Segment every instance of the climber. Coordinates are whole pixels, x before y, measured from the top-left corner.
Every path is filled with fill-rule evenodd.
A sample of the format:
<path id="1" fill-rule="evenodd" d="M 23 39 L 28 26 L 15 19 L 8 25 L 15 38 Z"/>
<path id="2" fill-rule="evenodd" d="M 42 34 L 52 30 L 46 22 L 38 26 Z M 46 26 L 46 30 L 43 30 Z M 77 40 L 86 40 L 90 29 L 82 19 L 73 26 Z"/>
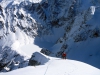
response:
<path id="1" fill-rule="evenodd" d="M 62 58 L 65 59 L 66 59 L 66 53 L 64 51 L 62 54 Z"/>

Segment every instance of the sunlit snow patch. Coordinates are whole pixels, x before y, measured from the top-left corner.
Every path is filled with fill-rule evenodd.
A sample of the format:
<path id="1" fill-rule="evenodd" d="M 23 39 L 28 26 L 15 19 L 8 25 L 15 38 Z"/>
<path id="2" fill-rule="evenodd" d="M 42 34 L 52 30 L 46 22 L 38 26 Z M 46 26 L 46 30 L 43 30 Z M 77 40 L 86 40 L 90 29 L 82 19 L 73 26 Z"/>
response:
<path id="1" fill-rule="evenodd" d="M 92 6 L 90 7 L 91 11 L 91 15 L 94 15 L 95 11 L 95 6 Z"/>
<path id="2" fill-rule="evenodd" d="M 18 41 L 15 41 L 11 46 L 12 50 L 15 50 L 19 48 L 20 44 Z"/>
<path id="3" fill-rule="evenodd" d="M 26 45 L 25 45 L 21 47 L 20 48 L 22 52 L 23 52 L 30 57 L 31 57 L 32 53 L 37 52 L 35 51 L 40 51 L 42 49 L 37 46 L 33 44 L 28 44 Z"/>

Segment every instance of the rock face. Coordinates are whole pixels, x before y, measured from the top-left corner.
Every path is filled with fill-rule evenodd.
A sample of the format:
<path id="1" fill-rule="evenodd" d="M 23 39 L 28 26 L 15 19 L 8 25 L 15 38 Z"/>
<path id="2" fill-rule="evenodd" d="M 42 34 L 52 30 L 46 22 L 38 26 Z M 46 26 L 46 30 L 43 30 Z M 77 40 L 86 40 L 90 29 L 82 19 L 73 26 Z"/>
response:
<path id="1" fill-rule="evenodd" d="M 12 50 L 11 49 L 11 48 L 6 46 L 5 48 L 2 49 L 2 48 L 1 46 L 0 49 L 1 49 L 3 50 L 1 50 L 0 51 L 0 71 L 5 72 L 9 71 L 20 68 L 25 67 L 28 65 L 28 61 L 27 59 L 26 61 L 24 56 L 22 56 L 16 52 Z"/>
<path id="2" fill-rule="evenodd" d="M 49 55 L 53 53 L 54 55 L 55 56 L 60 57 L 61 53 L 64 52 L 68 52 L 70 58 L 70 54 L 73 53 L 74 50 L 72 48 L 74 44 L 74 47 L 76 43 L 84 42 L 88 40 L 89 39 L 96 39 L 100 38 L 100 21 L 99 23 L 100 15 L 100 0 L 86 0 L 88 1 L 80 0 L 41 0 L 41 2 L 37 2 L 37 0 L 21 0 L 23 1 L 17 0 L 12 0 L 8 1 L 4 0 L 0 0 L 0 53 L 0 65 L 1 65 L 0 69 L 1 71 L 5 71 L 4 68 L 9 69 L 8 71 L 12 70 L 12 64 L 16 69 L 16 65 L 24 64 L 28 65 L 27 62 L 29 61 L 25 60 L 24 61 L 24 56 L 20 55 L 16 50 L 16 44 L 20 46 L 21 45 L 25 44 L 30 41 L 31 38 L 35 38 L 35 44 L 45 49 L 41 50 L 42 53 Z M 33 61 L 33 57 L 32 57 L 29 62 L 29 65 L 32 65 L 41 64 L 41 63 L 34 60 Z M 97 48 L 95 52 L 99 52 L 99 50 Z M 17 68 L 20 68 L 19 65 Z M 21 67 L 25 67 L 23 66 L 21 65 Z M 8 66 L 6 65 L 11 64 Z M 16 60 L 18 59 L 20 59 L 20 60 Z"/>
<path id="3" fill-rule="evenodd" d="M 48 58 L 44 55 L 38 52 L 37 52 L 33 53 L 33 54 L 29 61 L 28 65 L 34 66 L 42 64 L 40 65 L 42 65 L 49 61 L 49 58 Z"/>
<path id="4" fill-rule="evenodd" d="M 27 65 L 32 66 L 40 65 L 40 63 L 33 59 L 30 59 L 29 62 L 30 63 Z"/>
<path id="5" fill-rule="evenodd" d="M 46 55 L 50 55 L 52 53 L 48 50 L 43 48 L 40 52 Z"/>

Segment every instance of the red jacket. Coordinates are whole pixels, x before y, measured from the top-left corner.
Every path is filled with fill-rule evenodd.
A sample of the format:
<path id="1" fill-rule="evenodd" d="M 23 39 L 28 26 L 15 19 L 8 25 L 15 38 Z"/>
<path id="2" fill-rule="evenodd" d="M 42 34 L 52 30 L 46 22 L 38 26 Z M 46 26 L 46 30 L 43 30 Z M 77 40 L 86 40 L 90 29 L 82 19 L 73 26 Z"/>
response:
<path id="1" fill-rule="evenodd" d="M 63 53 L 62 56 L 66 57 L 66 55 L 67 54 Z"/>

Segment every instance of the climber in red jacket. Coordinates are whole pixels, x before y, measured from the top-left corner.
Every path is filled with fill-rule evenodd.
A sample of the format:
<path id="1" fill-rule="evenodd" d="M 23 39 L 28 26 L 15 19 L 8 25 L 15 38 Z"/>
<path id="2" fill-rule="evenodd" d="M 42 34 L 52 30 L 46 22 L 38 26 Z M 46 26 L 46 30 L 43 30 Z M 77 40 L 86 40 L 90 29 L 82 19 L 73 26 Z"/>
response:
<path id="1" fill-rule="evenodd" d="M 64 53 L 66 52 L 62 53 L 62 58 L 65 59 L 66 59 L 66 53 Z"/>

